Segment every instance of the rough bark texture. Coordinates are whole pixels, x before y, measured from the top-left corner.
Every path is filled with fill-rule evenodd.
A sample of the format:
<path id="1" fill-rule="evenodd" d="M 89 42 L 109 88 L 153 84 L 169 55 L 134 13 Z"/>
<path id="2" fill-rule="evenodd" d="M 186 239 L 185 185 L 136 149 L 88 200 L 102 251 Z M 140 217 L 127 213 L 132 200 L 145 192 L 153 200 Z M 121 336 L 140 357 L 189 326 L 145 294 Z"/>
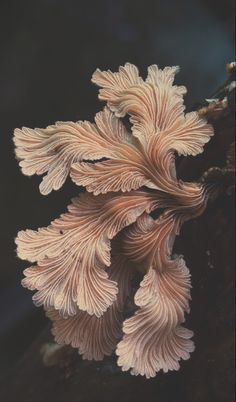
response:
<path id="1" fill-rule="evenodd" d="M 201 217 L 186 224 L 177 242 L 176 251 L 181 250 L 185 256 L 187 263 L 191 270 L 193 287 L 192 294 L 191 313 L 188 324 L 195 332 L 194 338 L 196 349 L 189 361 L 182 362 L 180 371 L 166 374 L 158 374 L 156 378 L 147 380 L 139 376 L 135 378 L 128 373 L 122 373 L 115 363 L 116 357 L 112 356 L 101 362 L 93 362 L 83 361 L 74 350 L 67 347 L 58 350 L 43 363 L 41 349 L 44 344 L 53 341 L 48 328 L 38 337 L 23 358 L 1 383 L 0 400 L 6 402 L 104 402 L 116 401 L 129 402 L 133 401 L 166 402 L 230 402 L 234 400 L 234 260 L 234 223 L 233 214 L 234 198 L 231 186 L 232 175 L 207 173 L 203 180 L 210 182 L 218 182 L 220 191 L 210 201 L 206 211 Z M 206 147 L 204 153 L 196 158 L 190 158 L 179 165 L 179 176 L 189 180 L 200 178 L 210 167 L 224 167 L 228 150 L 234 136 L 233 108 L 229 107 L 217 115 L 211 112 L 210 116 L 215 127 L 215 136 Z M 221 92 L 217 94 L 217 99 L 223 96 Z"/>

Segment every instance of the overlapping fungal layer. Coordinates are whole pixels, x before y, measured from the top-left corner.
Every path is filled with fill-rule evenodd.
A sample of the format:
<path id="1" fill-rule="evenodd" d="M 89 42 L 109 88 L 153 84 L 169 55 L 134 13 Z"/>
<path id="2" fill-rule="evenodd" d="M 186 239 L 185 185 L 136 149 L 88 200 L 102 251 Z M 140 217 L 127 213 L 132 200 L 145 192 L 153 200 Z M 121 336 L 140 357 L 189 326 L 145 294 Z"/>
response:
<path id="1" fill-rule="evenodd" d="M 18 256 L 36 264 L 24 271 L 23 285 L 36 292 L 32 298 L 37 305 L 43 305 L 53 324 L 52 331 L 58 343 L 72 344 L 87 359 L 99 360 L 114 351 L 117 345 L 118 364 L 125 371 L 131 369 L 131 373 L 154 377 L 159 370 L 178 370 L 180 359 L 187 359 L 193 349 L 192 332 L 183 327 L 185 312 L 189 312 L 190 286 L 190 275 L 182 256 L 171 255 L 175 237 L 185 221 L 201 214 L 206 205 L 206 193 L 201 185 L 194 183 L 184 183 L 176 178 L 175 155 L 197 155 L 213 133 L 211 126 L 195 112 L 184 114 L 183 96 L 187 89 L 173 85 L 176 67 L 167 67 L 162 70 L 155 65 L 149 67 L 147 79 L 143 81 L 134 65 L 128 63 L 116 73 L 96 71 L 91 80 L 100 87 L 99 98 L 107 102 L 107 106 L 96 115 L 94 123 L 84 122 L 59 122 L 44 129 L 16 128 L 14 138 L 16 151 L 23 173 L 27 175 L 44 174 L 40 187 L 41 193 L 45 195 L 61 187 L 69 174 L 76 184 L 85 187 L 86 191 L 73 200 L 66 213 L 45 229 L 20 231 L 16 240 Z M 130 278 L 134 276 L 137 268 L 142 270 L 144 276 L 134 298 L 137 310 L 133 316 L 125 320 L 122 327 L 124 305 L 130 290 Z M 153 219 L 149 213 L 159 208 L 165 210 L 157 219 Z M 130 115 L 131 133 L 124 125 L 121 118 Z"/>
<path id="2" fill-rule="evenodd" d="M 77 349 L 84 359 L 93 360 L 102 360 L 105 355 L 110 355 L 114 350 L 122 335 L 123 310 L 125 301 L 130 289 L 130 281 L 134 273 L 134 268 L 124 255 L 116 253 L 112 257 L 111 265 L 109 269 L 110 273 L 110 279 L 117 283 L 119 291 L 116 299 L 113 303 L 101 317 L 90 315 L 85 311 L 79 310 L 76 315 L 64 319 L 56 309 L 48 309 L 47 316 L 52 320 L 53 324 L 52 332 L 55 337 L 56 342 L 60 344 L 68 344 Z"/>
<path id="3" fill-rule="evenodd" d="M 135 304 L 139 307 L 134 316 L 126 320 L 123 327 L 124 337 L 117 347 L 118 363 L 125 370 L 132 369 L 132 374 L 141 374 L 152 378 L 161 368 L 165 372 L 169 370 L 178 370 L 180 358 L 187 359 L 193 350 L 192 333 L 181 325 L 184 321 L 184 313 L 189 311 L 190 287 L 190 275 L 182 256 L 175 256 L 171 259 L 172 246 L 181 224 L 181 218 L 169 211 L 160 216 L 156 221 L 147 214 L 143 214 L 127 232 L 124 239 L 124 254 L 132 261 L 145 264 L 146 273 L 135 296 Z"/>

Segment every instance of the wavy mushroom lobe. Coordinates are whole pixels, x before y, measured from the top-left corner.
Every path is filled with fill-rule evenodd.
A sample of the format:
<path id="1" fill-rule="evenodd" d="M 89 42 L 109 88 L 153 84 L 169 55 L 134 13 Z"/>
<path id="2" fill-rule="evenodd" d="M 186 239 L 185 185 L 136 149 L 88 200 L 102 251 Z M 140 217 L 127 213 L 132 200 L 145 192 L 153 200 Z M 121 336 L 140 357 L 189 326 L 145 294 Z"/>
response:
<path id="1" fill-rule="evenodd" d="M 25 277 L 22 282 L 23 286 L 33 290 L 38 290 L 33 298 L 36 305 L 44 305 L 46 309 L 55 308 L 65 317 L 75 315 L 79 309 L 100 317 L 116 299 L 117 287 L 115 282 L 109 279 L 105 268 L 110 265 L 110 240 L 115 237 L 118 232 L 135 221 L 144 211 L 150 211 L 157 203 L 153 195 L 149 195 L 142 192 L 131 192 L 125 195 L 109 194 L 95 197 L 87 193 L 81 194 L 79 198 L 75 198 L 68 208 L 68 212 L 57 219 L 48 227 L 37 231 L 29 230 L 19 232 L 16 242 L 19 257 L 38 264 L 24 270 Z"/>
<path id="2" fill-rule="evenodd" d="M 135 296 L 135 304 L 139 307 L 134 316 L 125 321 L 123 327 L 124 336 L 117 346 L 118 364 L 125 371 L 131 369 L 131 373 L 135 375 L 141 374 L 149 378 L 155 376 L 158 371 L 179 370 L 179 359 L 188 359 L 190 354 L 194 349 L 194 345 L 191 339 L 193 333 L 180 325 L 185 321 L 184 313 L 189 311 L 190 287 L 190 275 L 182 256 L 171 256 L 174 239 L 179 230 L 181 222 L 176 215 L 167 212 L 156 221 L 146 214 L 142 215 L 132 227 L 127 231 L 127 235 L 124 241 L 124 252 L 133 261 L 146 263 L 147 271 Z"/>
<path id="3" fill-rule="evenodd" d="M 61 188 L 69 174 L 76 184 L 86 187 L 87 191 L 92 192 L 96 195 L 103 193 L 119 191 L 129 191 L 151 183 L 151 179 L 147 169 L 141 169 L 146 164 L 143 156 L 137 146 L 135 138 L 127 131 L 123 123 L 106 107 L 102 112 L 97 113 L 94 124 L 87 122 L 57 122 L 54 126 L 49 126 L 45 129 L 34 129 L 24 128 L 15 130 L 14 139 L 16 150 L 16 155 L 23 173 L 30 176 L 35 174 L 40 175 L 45 174 L 40 185 L 40 190 L 43 195 L 47 195 L 53 190 Z"/>
<path id="4" fill-rule="evenodd" d="M 134 271 L 131 263 L 124 256 L 120 254 L 112 256 L 111 265 L 109 269 L 109 279 L 117 283 L 119 289 L 117 298 L 114 302 L 100 318 L 94 315 L 90 315 L 86 312 L 79 310 L 76 315 L 72 317 L 64 318 L 55 310 L 51 310 L 47 311 L 47 315 L 53 322 L 52 332 L 57 343 L 70 345 L 75 348 L 78 348 L 79 353 L 83 356 L 83 359 L 94 360 L 102 360 L 106 355 L 110 355 L 114 350 L 122 335 L 123 310 L 125 301 L 130 291 L 130 281 Z"/>

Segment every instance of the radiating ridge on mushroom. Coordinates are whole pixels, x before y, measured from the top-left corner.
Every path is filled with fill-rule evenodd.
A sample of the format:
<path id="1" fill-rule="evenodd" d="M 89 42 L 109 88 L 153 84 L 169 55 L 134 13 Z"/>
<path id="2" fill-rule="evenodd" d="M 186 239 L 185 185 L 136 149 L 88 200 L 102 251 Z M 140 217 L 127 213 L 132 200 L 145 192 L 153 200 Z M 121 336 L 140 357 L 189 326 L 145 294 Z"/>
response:
<path id="1" fill-rule="evenodd" d="M 124 337 L 117 347 L 118 363 L 124 371 L 132 368 L 132 374 L 146 375 L 147 378 L 152 377 L 161 369 L 165 372 L 169 370 L 178 370 L 180 358 L 185 359 L 189 358 L 189 352 L 193 351 L 192 332 L 180 326 L 185 320 L 184 313 L 189 311 L 190 287 L 190 275 L 182 256 L 171 256 L 173 243 L 176 235 L 179 231 L 181 220 L 178 215 L 169 212 L 164 214 L 156 221 L 146 214 L 142 215 L 127 233 L 123 240 L 125 253 L 132 261 L 145 263 L 147 272 L 142 281 L 135 295 L 135 304 L 140 307 L 136 312 L 134 316 L 126 320 L 123 327 Z"/>
<path id="2" fill-rule="evenodd" d="M 116 72 L 96 70 L 91 80 L 100 87 L 99 99 L 106 102 L 104 109 L 95 115 L 95 122 L 58 122 L 43 129 L 24 128 L 15 130 L 14 137 L 17 158 L 23 173 L 27 175 L 44 175 L 39 190 L 44 195 L 60 188 L 69 175 L 76 185 L 83 186 L 86 191 L 74 199 L 66 212 L 48 226 L 37 231 L 29 229 L 19 232 L 16 240 L 18 256 L 35 264 L 24 271 L 23 286 L 36 291 L 33 297 L 35 304 L 44 306 L 46 313 L 53 323 L 52 331 L 57 342 L 68 344 L 78 349 L 83 358 L 101 360 L 104 356 L 112 353 L 117 344 L 118 365 L 125 371 L 130 369 L 132 374 L 154 377 L 158 371 L 178 370 L 180 359 L 187 359 L 194 348 L 191 331 L 182 326 L 185 320 L 185 313 L 189 311 L 190 289 L 190 274 L 183 257 L 172 253 L 174 241 L 185 221 L 198 216 L 204 211 L 207 200 L 207 189 L 200 183 L 186 183 L 178 179 L 175 163 L 176 154 L 194 156 L 200 153 L 213 134 L 213 128 L 197 112 L 185 113 L 183 98 L 187 88 L 172 84 L 179 67 L 167 67 L 160 69 L 155 65 L 149 67 L 146 80 L 140 77 L 137 66 L 127 63 Z M 133 299 L 137 309 L 134 315 L 124 321 L 125 299 L 130 293 L 130 278 L 141 271 L 144 275 Z M 131 130 L 127 129 L 121 119 L 129 114 Z M 162 211 L 156 220 L 150 214 L 158 209 Z"/>
<path id="3" fill-rule="evenodd" d="M 121 229 L 135 221 L 137 217 L 145 211 L 151 210 L 157 203 L 153 195 L 142 192 L 130 192 L 123 196 L 112 194 L 103 195 L 95 197 L 87 193 L 81 194 L 68 208 L 68 212 L 52 222 L 48 228 L 42 228 L 37 231 L 28 230 L 20 232 L 16 240 L 18 254 L 21 258 L 38 263 L 24 271 L 25 277 L 22 282 L 23 286 L 39 290 L 34 294 L 33 299 L 36 305 L 44 305 L 46 309 L 54 307 L 65 317 L 75 315 L 79 309 L 100 317 L 116 298 L 117 290 L 116 283 L 109 279 L 105 267 L 110 266 L 110 241 Z"/>
<path id="4" fill-rule="evenodd" d="M 119 253 L 112 256 L 111 265 L 109 269 L 110 279 L 117 283 L 118 287 L 118 293 L 117 298 L 114 302 L 100 318 L 80 310 L 72 317 L 64 318 L 55 310 L 51 310 L 47 311 L 47 316 L 52 320 L 53 324 L 52 332 L 55 337 L 56 342 L 60 344 L 69 344 L 73 347 L 78 349 L 79 353 L 83 355 L 83 359 L 93 360 L 102 360 L 105 355 L 110 355 L 115 349 L 117 343 L 122 336 L 122 328 L 124 304 L 129 293 L 130 287 L 130 282 L 134 269 L 126 257 Z"/>

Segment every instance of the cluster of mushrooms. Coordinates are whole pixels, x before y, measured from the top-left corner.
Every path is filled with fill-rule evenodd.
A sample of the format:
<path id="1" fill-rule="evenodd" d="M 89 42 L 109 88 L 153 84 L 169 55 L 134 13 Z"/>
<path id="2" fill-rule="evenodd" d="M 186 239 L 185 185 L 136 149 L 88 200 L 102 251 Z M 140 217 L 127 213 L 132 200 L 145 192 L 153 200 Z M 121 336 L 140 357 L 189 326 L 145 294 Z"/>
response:
<path id="1" fill-rule="evenodd" d="M 185 320 L 185 313 L 189 311 L 190 289 L 190 274 L 183 257 L 172 253 L 174 241 L 184 222 L 200 215 L 205 210 L 208 194 L 203 184 L 186 182 L 177 179 L 175 161 L 177 155 L 196 155 L 202 152 L 204 146 L 213 134 L 213 128 L 196 112 L 184 113 L 183 96 L 186 92 L 186 87 L 173 85 L 174 78 L 179 67 L 167 67 L 162 70 L 155 65 L 149 66 L 146 80 L 142 80 L 135 65 L 127 63 L 116 72 L 96 70 L 91 80 L 100 87 L 99 99 L 106 102 L 105 108 L 95 116 L 95 121 L 59 122 L 44 129 L 15 129 L 14 138 L 17 158 L 23 173 L 27 175 L 44 175 L 39 190 L 44 195 L 61 188 L 69 174 L 77 186 L 83 186 L 86 190 L 73 199 L 66 212 L 48 226 L 35 231 L 30 229 L 19 232 L 16 240 L 18 257 L 34 264 L 24 271 L 23 286 L 36 291 L 32 298 L 37 307 L 43 305 L 47 315 L 52 321 L 52 332 L 58 344 L 68 344 L 77 349 L 84 359 L 100 360 L 116 351 L 119 366 L 125 371 L 131 369 L 132 374 L 154 377 L 158 371 L 179 370 L 179 359 L 188 359 L 194 348 L 191 331 L 182 326 Z M 131 283 L 137 272 L 142 274 L 142 280 L 134 296 L 135 313 L 124 320 L 124 310 L 126 301 L 131 292 Z M 131 130 L 123 121 L 128 114 Z"/>

